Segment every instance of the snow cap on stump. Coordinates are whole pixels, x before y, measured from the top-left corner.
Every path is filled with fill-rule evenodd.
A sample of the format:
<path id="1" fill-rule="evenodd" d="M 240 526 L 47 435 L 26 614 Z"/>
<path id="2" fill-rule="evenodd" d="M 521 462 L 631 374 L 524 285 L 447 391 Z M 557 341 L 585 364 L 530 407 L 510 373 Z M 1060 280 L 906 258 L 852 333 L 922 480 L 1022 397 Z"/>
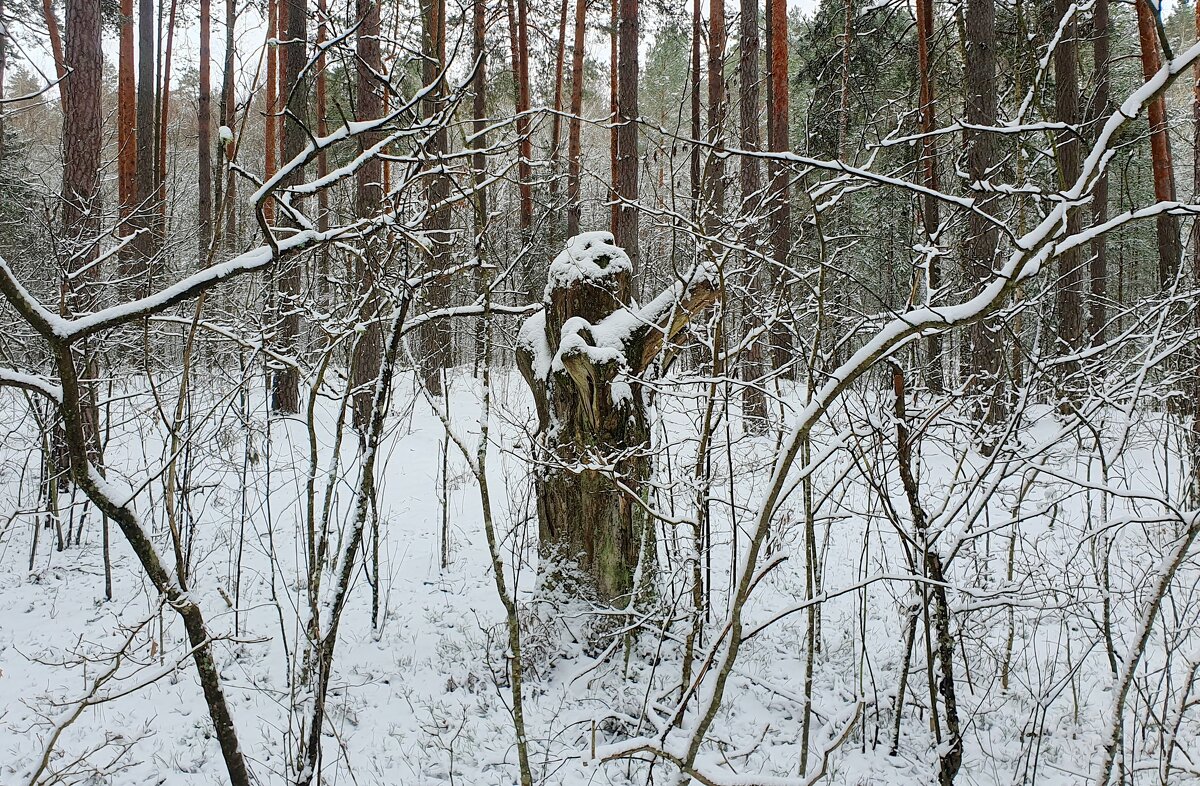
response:
<path id="1" fill-rule="evenodd" d="M 565 248 L 554 260 L 549 267 L 545 297 L 545 301 L 550 302 L 553 290 L 569 288 L 581 282 L 595 287 L 602 288 L 618 296 L 618 291 L 627 287 L 629 278 L 633 270 L 632 262 L 624 250 L 615 244 L 614 236 L 609 231 L 593 231 L 575 235 L 568 240 Z"/>

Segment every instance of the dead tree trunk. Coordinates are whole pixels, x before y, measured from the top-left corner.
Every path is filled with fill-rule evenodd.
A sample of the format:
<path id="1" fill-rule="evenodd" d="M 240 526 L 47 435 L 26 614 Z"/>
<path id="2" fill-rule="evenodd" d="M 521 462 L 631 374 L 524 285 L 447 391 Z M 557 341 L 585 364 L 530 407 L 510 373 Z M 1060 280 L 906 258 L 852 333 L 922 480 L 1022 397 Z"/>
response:
<path id="1" fill-rule="evenodd" d="M 582 593 L 613 604 L 630 595 L 640 561 L 644 580 L 650 575 L 654 552 L 653 527 L 639 498 L 650 470 L 649 432 L 641 383 L 647 370 L 666 344 L 676 340 L 691 318 L 716 300 L 718 293 L 708 274 L 700 273 L 666 291 L 641 308 L 631 304 L 633 263 L 609 232 L 589 232 L 569 239 L 565 250 L 550 264 L 544 310 L 525 320 L 517 346 L 517 363 L 533 393 L 539 421 L 537 442 L 539 465 L 535 477 L 543 579 L 567 581 Z"/>
<path id="2" fill-rule="evenodd" d="M 620 8 L 618 32 L 616 132 L 616 170 L 614 178 L 615 199 L 618 205 L 614 235 L 633 263 L 634 270 L 638 270 L 639 248 L 639 213 L 634 204 L 639 198 L 638 112 L 639 10 L 638 0 L 620 0 Z"/>

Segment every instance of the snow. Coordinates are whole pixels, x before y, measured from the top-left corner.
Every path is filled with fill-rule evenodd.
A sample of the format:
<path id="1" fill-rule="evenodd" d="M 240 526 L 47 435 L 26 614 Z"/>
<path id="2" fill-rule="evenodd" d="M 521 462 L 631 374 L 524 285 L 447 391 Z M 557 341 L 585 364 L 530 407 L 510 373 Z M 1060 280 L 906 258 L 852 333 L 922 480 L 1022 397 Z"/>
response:
<path id="1" fill-rule="evenodd" d="M 368 584 L 360 574 L 343 615 L 327 744 L 326 778 L 369 784 L 514 784 L 516 772 L 506 688 L 497 685 L 507 649 L 480 522 L 478 496 L 461 457 L 452 448 L 447 488 L 452 536 L 450 566 L 439 568 L 439 452 L 445 429 L 406 379 L 397 392 L 380 466 L 382 625 L 371 629 Z M 114 601 L 103 601 L 99 524 L 88 524 L 82 545 L 58 553 L 46 531 L 32 571 L 25 570 L 33 519 L 23 514 L 0 534 L 0 783 L 23 783 L 49 734 L 106 668 L 105 657 L 130 639 L 131 657 L 96 695 L 109 701 L 85 708 L 63 731 L 53 763 L 61 768 L 97 745 L 114 756 L 122 744 L 132 747 L 103 781 L 121 786 L 162 780 L 183 786 L 224 781 L 179 622 L 167 611 L 160 634 L 156 599 L 114 528 Z M 1096 602 L 1093 589 L 1074 580 L 1091 562 L 1077 544 L 1092 527 L 1084 495 L 1066 493 L 1099 459 L 1075 452 L 1049 408 L 1034 408 L 1024 438 L 1050 471 L 1024 506 L 1016 581 L 974 588 L 959 571 L 951 581 L 973 659 L 985 657 L 976 640 L 1002 648 L 1009 599 L 1018 623 L 1014 680 L 1007 694 L 962 680 L 961 703 L 977 731 L 966 738 L 964 769 L 976 784 L 1010 784 L 1036 742 L 1045 763 L 1036 782 L 1056 786 L 1079 782 L 1065 773 L 1087 773 L 1113 699 L 1106 658 L 1078 627 L 1072 604 Z M 260 386 L 247 402 L 245 428 L 218 438 L 216 429 L 198 435 L 190 506 L 197 518 L 190 599 L 203 608 L 218 641 L 215 652 L 245 751 L 262 783 L 285 784 L 291 691 L 302 705 L 305 693 L 288 685 L 305 615 L 302 542 L 307 435 L 302 423 L 266 420 Z M 839 418 L 814 430 L 815 477 L 822 488 L 842 488 L 837 517 L 827 521 L 823 652 L 816 662 L 811 773 L 822 750 L 831 747 L 827 783 L 928 784 L 936 769 L 933 745 L 916 707 L 906 716 L 900 754 L 893 758 L 855 730 L 837 746 L 849 718 L 878 719 L 886 739 L 899 657 L 898 609 L 912 594 L 897 535 L 871 512 L 877 491 L 862 479 L 844 482 L 854 428 Z M 660 692 L 679 674 L 678 642 L 638 641 L 629 658 L 597 663 L 568 632 L 576 623 L 540 603 L 525 632 L 528 737 L 544 783 L 643 783 L 644 767 L 598 760 L 646 744 L 676 752 L 698 719 L 689 710 L 681 728 L 636 722 L 647 694 L 667 713 L 676 699 Z M 723 742 L 704 746 L 696 765 L 715 783 L 801 785 L 796 765 L 803 694 L 803 638 L 805 605 L 803 540 L 796 523 L 783 525 L 745 628 L 747 638 L 712 733 Z M 1109 487 L 1133 496 L 1113 499 L 1114 605 L 1122 647 L 1139 633 L 1139 589 L 1171 552 L 1174 534 L 1153 535 L 1116 524 L 1154 518 L 1153 496 L 1180 479 L 1145 471 L 1163 464 L 1156 417 L 1125 420 L 1113 414 L 1110 448 L 1127 428 L 1125 455 L 1109 455 Z M 488 463 L 506 557 L 519 561 L 518 599 L 528 607 L 537 571 L 528 525 L 532 503 L 522 437 L 533 413 L 519 378 L 497 373 L 491 438 L 500 446 Z M 130 482 L 161 464 L 170 435 L 157 423 L 148 387 L 134 381 L 115 399 L 108 492 L 120 502 L 135 498 L 157 543 L 165 526 L 153 497 Z M 998 492 L 982 502 L 994 523 L 1010 515 L 1015 487 L 977 454 L 960 455 L 952 426 L 936 425 L 942 432 L 927 442 L 923 471 L 935 516 L 954 517 L 964 471 L 999 478 Z M 746 510 L 766 482 L 775 437 L 736 436 L 731 467 L 714 453 L 713 538 L 726 545 L 732 536 L 728 509 Z M 697 398 L 657 398 L 659 424 L 672 442 L 677 468 L 694 462 Z M 27 507 L 31 489 L 14 472 L 27 448 L 19 433 L 0 446 L 0 512 Z M 447 407 L 458 433 L 478 434 L 479 388 L 460 373 Z M 315 426 L 323 467 L 331 460 L 337 401 L 320 401 Z M 237 564 L 226 558 L 247 513 L 237 629 L 221 591 L 233 599 Z M 715 552 L 713 588 L 718 620 L 727 598 L 729 553 Z M 1074 642 L 1077 703 L 1062 687 L 1064 636 Z M 924 661 L 915 663 L 909 700 L 921 703 Z M 1032 603 L 1030 587 L 1055 588 L 1054 602 Z M 343 521 L 349 499 L 335 487 L 335 520 Z M 1187 716 L 1177 737 L 1187 745 L 1198 724 Z M 1143 669 L 1163 668 L 1161 651 L 1153 649 Z M 22 406 L 20 396 L 0 394 L 7 412 Z M 343 444 L 341 462 L 355 465 L 355 446 Z M 874 597 L 862 619 L 860 597 Z M 797 521 L 793 502 L 781 520 Z M 868 397 L 860 406 L 886 408 Z"/>
<path id="2" fill-rule="evenodd" d="M 524 320 L 519 330 L 517 339 L 518 347 L 527 351 L 532 359 L 532 366 L 535 378 L 544 380 L 548 378 L 554 360 L 546 340 L 545 333 L 546 315 L 544 311 L 539 311 Z"/>
<path id="3" fill-rule="evenodd" d="M 625 251 L 616 245 L 613 235 L 605 230 L 581 233 L 569 239 L 564 250 L 556 257 L 549 267 L 546 294 L 547 301 L 552 290 L 570 287 L 582 279 L 595 285 L 602 286 L 606 280 L 621 273 L 632 273 L 632 263 Z"/>

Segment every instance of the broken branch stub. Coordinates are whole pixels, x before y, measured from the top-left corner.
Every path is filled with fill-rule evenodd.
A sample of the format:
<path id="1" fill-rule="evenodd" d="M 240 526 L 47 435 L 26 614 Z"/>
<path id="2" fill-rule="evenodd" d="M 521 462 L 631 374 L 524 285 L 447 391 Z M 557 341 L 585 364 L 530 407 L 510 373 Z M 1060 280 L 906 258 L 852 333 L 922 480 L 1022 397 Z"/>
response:
<path id="1" fill-rule="evenodd" d="M 570 575 L 599 600 L 614 604 L 630 594 L 641 553 L 645 578 L 652 574 L 655 549 L 653 527 L 634 495 L 641 496 L 650 471 L 649 436 L 642 387 L 644 375 L 666 343 L 676 341 L 691 319 L 715 301 L 719 294 L 708 271 L 698 270 L 642 307 L 632 300 L 632 264 L 609 232 L 589 232 L 572 237 L 550 266 L 543 310 L 523 322 L 517 346 L 518 365 L 533 394 L 538 417 L 535 481 L 543 578 L 558 581 Z"/>

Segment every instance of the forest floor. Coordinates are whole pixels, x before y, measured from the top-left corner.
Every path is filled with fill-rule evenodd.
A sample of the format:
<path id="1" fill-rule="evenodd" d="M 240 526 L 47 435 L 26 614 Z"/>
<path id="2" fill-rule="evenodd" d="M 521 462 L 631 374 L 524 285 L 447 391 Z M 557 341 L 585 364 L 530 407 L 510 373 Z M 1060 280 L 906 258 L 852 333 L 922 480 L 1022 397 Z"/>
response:
<path id="1" fill-rule="evenodd" d="M 452 443 L 442 472 L 445 431 L 409 380 L 398 391 L 382 456 L 377 577 L 371 574 L 370 539 L 341 628 L 324 755 L 326 783 L 503 786 L 518 782 L 504 661 L 503 612 L 492 580 L 477 486 Z M 21 398 L 0 401 L 15 422 L 0 441 L 0 785 L 29 783 L 56 728 L 63 727 L 41 779 L 58 772 L 62 783 L 207 784 L 224 782 L 223 766 L 177 619 L 163 611 L 118 531 L 112 533 L 112 600 L 106 601 L 101 526 L 81 503 L 63 513 L 68 531 L 85 516 L 80 542 L 58 550 L 55 531 L 35 528 L 38 447 Z M 1108 720 L 1112 679 L 1095 618 L 1090 496 L 1069 483 L 1039 485 L 1017 502 L 1021 473 L 1008 473 L 972 505 L 998 521 L 1022 509 L 1011 582 L 1005 574 L 1010 530 L 966 538 L 951 571 L 957 627 L 963 631 L 958 681 L 965 750 L 958 784 L 1083 783 Z M 189 451 L 192 587 L 221 641 L 216 650 L 245 753 L 261 783 L 285 783 L 295 745 L 290 682 L 304 610 L 302 527 L 308 466 L 308 429 L 301 419 L 267 419 L 260 388 L 245 398 L 213 396 L 193 404 L 197 424 Z M 887 451 L 856 450 L 849 409 L 817 435 L 814 452 L 837 439 L 844 445 L 817 473 L 817 541 L 824 561 L 821 651 L 815 658 L 809 772 L 835 784 L 930 784 L 937 769 L 937 747 L 931 736 L 924 642 L 916 646 L 898 751 L 890 756 L 894 700 L 904 641 L 902 608 L 913 586 L 887 506 L 907 513 Z M 526 460 L 531 414 L 520 378 L 508 373 L 497 378 L 489 474 L 507 560 L 518 567 L 519 599 L 526 613 L 527 722 L 535 777 L 547 784 L 646 783 L 645 764 L 589 762 L 591 747 L 649 733 L 642 708 L 670 706 L 681 668 L 679 637 L 663 639 L 648 631 L 603 657 L 573 637 L 580 619 L 534 600 L 536 527 Z M 730 785 L 800 777 L 807 616 L 797 612 L 749 640 L 699 766 Z M 731 508 L 744 528 L 768 474 L 777 437 L 743 435 L 736 417 L 720 425 L 712 469 L 712 626 L 724 616 L 733 544 Z M 125 396 L 113 397 L 109 471 L 136 482 L 163 465 L 166 441 L 147 391 L 131 381 Z M 750 606 L 751 621 L 763 621 L 806 598 L 802 494 L 789 498 L 771 548 L 786 559 L 767 576 Z M 681 484 L 659 503 L 682 517 L 695 493 L 682 484 L 694 466 L 696 398 L 669 399 L 658 419 L 663 485 Z M 1147 421 L 1108 473 L 1134 492 L 1179 482 L 1163 469 L 1163 433 Z M 922 478 L 933 511 L 957 498 L 963 455 L 950 434 L 924 442 Z M 1146 524 L 1137 540 L 1113 542 L 1114 595 L 1143 580 L 1165 536 Z M 470 376 L 458 376 L 449 400 L 454 427 L 473 441 L 478 436 L 479 388 Z M 1060 447 L 1030 452 L 1075 478 L 1094 471 L 1087 449 Z M 314 425 L 323 469 L 330 463 L 338 401 L 322 401 Z M 680 528 L 663 534 L 659 549 L 670 580 L 681 582 Z M 1029 445 L 1059 428 L 1049 409 L 1028 423 Z M 161 509 L 160 482 L 151 482 L 138 497 L 142 511 Z M 853 422 L 886 421 L 865 398 Z M 350 496 L 353 474 L 343 470 L 334 511 Z M 1132 625 L 1117 605 L 1117 636 L 1128 637 Z M 449 526 L 449 564 L 442 566 L 442 524 Z M 379 588 L 378 623 L 372 624 L 372 582 Z M 1003 659 L 1011 661 L 1007 690 L 997 677 Z M 345 439 L 343 467 L 354 462 L 353 439 Z M 1010 608 L 1014 608 L 1011 656 L 1006 655 Z M 1180 606 L 1167 611 L 1181 620 L 1196 613 Z M 887 498 L 863 478 L 883 479 Z M 985 458 L 969 451 L 965 462 L 987 465 Z M 87 697 L 107 699 L 76 713 Z M 654 782 L 675 775 L 660 764 Z M 1157 653 L 1178 643 L 1158 639 Z"/>

